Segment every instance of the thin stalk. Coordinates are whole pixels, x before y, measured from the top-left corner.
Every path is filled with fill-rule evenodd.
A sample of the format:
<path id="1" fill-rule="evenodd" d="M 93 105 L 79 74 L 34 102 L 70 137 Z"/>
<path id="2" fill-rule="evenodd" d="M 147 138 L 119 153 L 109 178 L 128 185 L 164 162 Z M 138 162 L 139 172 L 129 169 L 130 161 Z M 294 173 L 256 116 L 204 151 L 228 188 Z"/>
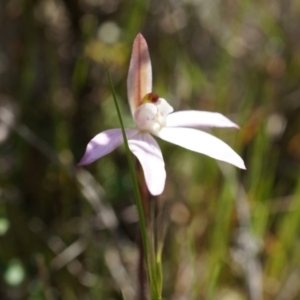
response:
<path id="1" fill-rule="evenodd" d="M 144 180 L 143 171 L 140 164 L 139 163 L 136 158 L 134 160 L 137 171 L 137 173 L 140 195 L 142 200 L 144 216 L 145 216 L 146 225 L 149 231 L 149 212 L 148 208 L 149 204 L 149 193 Z M 138 277 L 138 281 L 140 289 L 139 299 L 142 300 L 146 300 L 146 279 L 147 281 L 145 266 L 145 255 L 140 234 L 139 234 L 138 238 L 139 254 Z M 148 239 L 148 244 L 149 242 L 149 237 Z M 152 265 L 153 265 L 151 261 L 150 263 Z"/>
<path id="2" fill-rule="evenodd" d="M 136 174 L 132 157 L 129 148 L 126 134 L 119 106 L 117 100 L 114 88 L 107 66 L 105 65 L 106 74 L 108 78 L 112 93 L 118 116 L 120 123 L 124 142 L 127 158 L 131 175 L 133 186 L 134 194 L 138 211 L 139 218 L 139 222 L 143 248 L 146 265 L 147 274 L 152 296 L 152 299 L 161 299 L 155 287 L 155 279 L 151 271 L 151 263 L 149 260 L 147 232 L 146 222 L 143 209 L 143 205 L 139 190 L 138 182 Z"/>

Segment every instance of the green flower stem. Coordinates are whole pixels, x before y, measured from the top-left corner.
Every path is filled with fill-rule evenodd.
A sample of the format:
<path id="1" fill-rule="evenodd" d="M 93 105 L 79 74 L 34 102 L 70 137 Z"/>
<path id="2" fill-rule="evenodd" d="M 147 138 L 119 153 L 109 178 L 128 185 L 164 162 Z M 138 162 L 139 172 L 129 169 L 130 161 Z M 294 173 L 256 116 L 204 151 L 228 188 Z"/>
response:
<path id="1" fill-rule="evenodd" d="M 116 95 L 114 88 L 107 66 L 105 65 L 106 72 L 109 82 L 113 97 L 117 112 L 121 127 L 123 136 L 126 153 L 131 175 L 134 190 L 134 194 L 138 211 L 139 219 L 140 230 L 141 234 L 143 249 L 146 262 L 146 267 L 148 280 L 151 291 L 152 299 L 158 300 L 161 299 L 155 283 L 156 283 L 155 276 L 152 271 L 151 260 L 149 260 L 148 243 L 147 230 L 145 218 L 143 209 L 143 205 L 139 190 L 138 183 L 133 161 L 129 148 L 124 126 L 117 100 Z"/>

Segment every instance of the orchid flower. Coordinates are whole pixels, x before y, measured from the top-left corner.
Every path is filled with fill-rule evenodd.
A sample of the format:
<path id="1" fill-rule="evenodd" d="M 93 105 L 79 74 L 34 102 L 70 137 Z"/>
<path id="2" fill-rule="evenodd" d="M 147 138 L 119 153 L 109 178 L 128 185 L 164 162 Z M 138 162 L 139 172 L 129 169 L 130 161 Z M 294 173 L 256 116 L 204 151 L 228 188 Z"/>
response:
<path id="1" fill-rule="evenodd" d="M 145 181 L 149 190 L 152 195 L 158 195 L 162 193 L 165 185 L 166 175 L 164 160 L 159 145 L 152 136 L 153 135 L 169 142 L 193 151 L 204 154 L 218 160 L 224 161 L 242 169 L 246 169 L 244 163 L 240 156 L 236 153 L 224 142 L 206 132 L 194 129 L 198 127 L 206 128 L 213 127 L 240 128 L 224 116 L 218 113 L 193 110 L 174 112 L 172 107 L 165 99 L 161 98 L 152 91 L 152 68 L 147 44 L 142 34 L 138 34 L 134 40 L 127 82 L 127 87 L 128 99 L 131 111 L 136 127 L 125 129 L 130 151 L 137 157 L 143 169 L 144 173 Z M 118 128 L 104 131 L 94 137 L 88 144 L 85 153 L 83 157 L 78 165 L 81 166 L 89 164 L 111 152 L 123 143 L 122 129 Z"/>

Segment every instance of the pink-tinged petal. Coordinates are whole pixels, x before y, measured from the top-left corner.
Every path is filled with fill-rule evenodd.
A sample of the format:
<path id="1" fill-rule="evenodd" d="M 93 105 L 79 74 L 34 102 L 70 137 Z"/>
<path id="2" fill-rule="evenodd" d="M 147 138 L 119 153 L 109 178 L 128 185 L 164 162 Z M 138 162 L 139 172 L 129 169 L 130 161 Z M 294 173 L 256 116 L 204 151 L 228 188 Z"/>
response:
<path id="1" fill-rule="evenodd" d="M 239 128 L 239 126 L 234 123 L 226 117 L 219 113 L 202 111 L 195 111 L 191 110 L 189 111 L 180 111 L 172 113 L 167 116 L 167 127 L 216 127 Z"/>
<path id="2" fill-rule="evenodd" d="M 104 156 L 111 152 L 123 143 L 123 138 L 121 129 L 113 129 L 105 131 L 95 136 L 88 144 L 84 155 L 78 165 L 79 166 L 87 165 Z M 136 129 L 126 129 L 127 140 L 136 134 L 137 134 L 138 130 Z"/>
<path id="3" fill-rule="evenodd" d="M 140 132 L 128 140 L 129 147 L 132 152 L 138 159 L 143 169 L 146 183 L 149 190 L 151 194 L 155 196 L 160 195 L 163 191 L 165 185 L 166 175 L 165 167 L 164 162 L 161 151 L 158 144 L 155 140 L 149 133 L 144 132 Z"/>
<path id="4" fill-rule="evenodd" d="M 152 71 L 151 62 L 148 49 L 147 43 L 142 34 L 139 33 L 134 40 L 131 57 L 128 75 L 127 82 L 127 89 L 128 99 L 132 115 L 140 104 L 144 96 L 152 91 Z"/>
<path id="5" fill-rule="evenodd" d="M 188 128 L 164 128 L 156 135 L 164 140 L 188 149 L 193 151 L 207 155 L 218 160 L 224 161 L 228 163 L 232 164 L 242 169 L 246 169 L 243 161 L 239 155 L 234 151 L 225 143 L 219 139 L 205 132 L 199 130 Z"/>

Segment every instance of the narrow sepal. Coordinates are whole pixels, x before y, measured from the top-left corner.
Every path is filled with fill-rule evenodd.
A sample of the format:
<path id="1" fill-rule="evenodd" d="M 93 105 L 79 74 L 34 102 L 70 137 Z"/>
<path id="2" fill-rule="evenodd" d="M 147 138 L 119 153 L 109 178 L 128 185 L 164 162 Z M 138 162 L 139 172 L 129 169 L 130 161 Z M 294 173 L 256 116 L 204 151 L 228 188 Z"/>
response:
<path id="1" fill-rule="evenodd" d="M 163 192 L 165 184 L 166 176 L 165 166 L 162 154 L 159 146 L 153 137 L 148 133 L 144 132 L 140 132 L 128 140 L 128 144 L 131 151 L 138 159 L 142 166 L 146 183 L 149 191 L 153 196 L 159 195 Z"/>
<path id="2" fill-rule="evenodd" d="M 246 169 L 244 162 L 242 159 L 234 150 L 221 140 L 205 132 L 198 130 L 190 128 L 179 128 L 163 128 L 160 132 L 156 134 L 159 137 L 164 140 L 185 148 L 196 152 L 204 154 L 218 160 L 224 161 L 242 169 Z"/>
<path id="3" fill-rule="evenodd" d="M 142 34 L 140 32 L 134 40 L 131 57 L 128 75 L 127 82 L 127 89 L 128 99 L 132 115 L 134 115 L 134 113 L 137 108 L 141 103 L 143 97 L 152 91 L 152 70 L 150 57 L 148 49 L 147 43 Z"/>
<path id="4" fill-rule="evenodd" d="M 166 119 L 167 127 L 196 127 L 194 128 L 200 127 L 207 128 L 212 127 L 235 128 L 239 129 L 239 126 L 220 113 L 212 112 L 200 111 L 189 110 L 185 111 L 180 111 L 169 114 Z"/>
<path id="5" fill-rule="evenodd" d="M 123 143 L 123 138 L 121 129 L 112 129 L 104 131 L 94 137 L 88 144 L 84 155 L 78 165 L 79 166 L 87 165 L 104 156 L 108 154 L 114 150 Z M 137 129 L 126 129 L 127 138 L 134 136 L 138 131 Z"/>

